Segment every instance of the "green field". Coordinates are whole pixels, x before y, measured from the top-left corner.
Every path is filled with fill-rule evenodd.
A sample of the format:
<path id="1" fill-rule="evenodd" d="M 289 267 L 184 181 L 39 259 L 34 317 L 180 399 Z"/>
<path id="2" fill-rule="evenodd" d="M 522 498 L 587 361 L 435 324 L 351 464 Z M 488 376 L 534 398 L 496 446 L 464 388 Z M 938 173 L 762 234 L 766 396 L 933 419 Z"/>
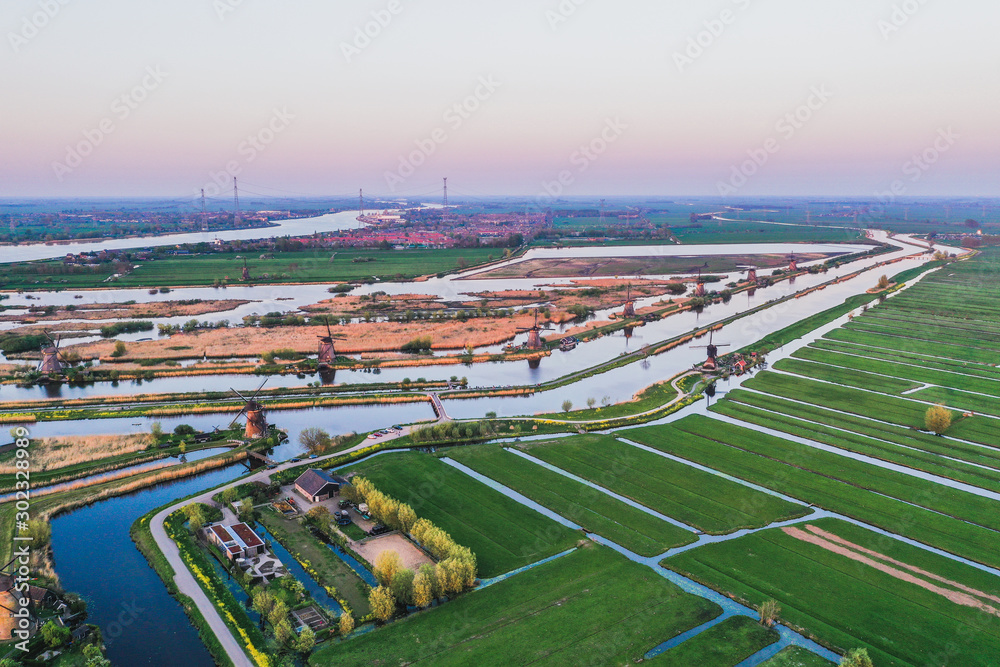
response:
<path id="1" fill-rule="evenodd" d="M 632 664 L 660 643 L 716 617 L 721 611 L 715 604 L 685 593 L 644 566 L 633 563 L 609 549 L 591 545 L 477 592 L 465 594 L 447 604 L 341 643 L 328 643 L 311 656 L 311 666 L 390 666 L 422 664 L 444 667 L 474 665 L 599 665 Z"/>
<path id="2" fill-rule="evenodd" d="M 693 468 L 621 442 L 607 436 L 591 435 L 538 443 L 520 443 L 518 447 L 533 456 L 666 515 L 711 534 L 725 534 L 742 528 L 761 527 L 778 520 L 808 515 L 810 510 Z"/>
<path id="3" fill-rule="evenodd" d="M 666 566 L 755 604 L 772 597 L 782 605 L 781 618 L 821 637 L 841 651 L 866 646 L 878 666 L 943 664 L 969 666 L 995 665 L 1000 651 L 1000 617 L 974 607 L 961 605 L 925 588 L 822 547 L 795 538 L 776 528 L 731 541 L 709 545 L 665 560 Z M 844 522 L 826 519 L 809 524 L 881 555 L 878 560 L 901 572 L 913 573 L 912 566 L 919 581 L 954 593 L 974 590 L 985 605 L 1000 606 L 988 597 L 1000 594 L 1000 578 Z"/>
<path id="4" fill-rule="evenodd" d="M 700 667 L 732 667 L 777 641 L 779 637 L 777 631 L 764 627 L 755 620 L 745 616 L 732 616 L 651 660 L 650 664 L 667 666 L 686 667 L 696 665 Z"/>
<path id="5" fill-rule="evenodd" d="M 273 251 L 274 259 L 259 259 L 259 254 L 250 254 L 248 261 L 253 284 L 280 284 L 316 282 L 339 282 L 375 278 L 379 280 L 405 280 L 424 275 L 455 271 L 462 266 L 479 264 L 502 256 L 504 249 L 488 248 L 416 249 L 394 250 L 362 249 L 313 249 L 297 251 Z M 202 255 L 174 256 L 136 262 L 136 270 L 112 282 L 103 282 L 116 271 L 108 264 L 107 270 L 94 273 L 63 273 L 61 260 L 0 265 L 0 289 L 92 288 L 113 287 L 150 287 L 211 285 L 217 280 L 239 285 L 243 262 L 236 253 L 214 253 Z"/>
<path id="6" fill-rule="evenodd" d="M 664 552 L 669 548 L 694 542 L 696 537 L 694 533 L 675 526 L 590 487 L 505 451 L 497 444 L 454 449 L 448 453 L 449 457 L 514 490 L 581 526 L 586 530 L 611 540 L 640 555 L 653 556 Z"/>
<path id="7" fill-rule="evenodd" d="M 501 494 L 432 456 L 417 452 L 383 454 L 349 467 L 348 472 L 356 472 L 371 480 L 378 489 L 402 502 L 410 504 L 419 517 L 426 518 L 449 533 L 457 543 L 470 548 L 477 556 L 480 577 L 493 577 L 532 563 L 570 548 L 583 536 Z"/>
<path id="8" fill-rule="evenodd" d="M 956 510 L 959 516 L 973 516 L 990 526 L 997 523 L 992 501 L 954 490 L 900 473 L 857 462 L 839 455 L 792 443 L 786 440 L 700 416 L 691 416 L 667 426 L 641 428 L 628 431 L 631 439 L 801 500 L 992 566 L 1000 566 L 1000 556 L 994 546 L 998 533 L 993 529 L 948 516 L 945 508 Z"/>
<path id="9" fill-rule="evenodd" d="M 788 646 L 769 660 L 761 664 L 761 667 L 830 667 L 834 664 L 812 652 L 797 646 Z"/>

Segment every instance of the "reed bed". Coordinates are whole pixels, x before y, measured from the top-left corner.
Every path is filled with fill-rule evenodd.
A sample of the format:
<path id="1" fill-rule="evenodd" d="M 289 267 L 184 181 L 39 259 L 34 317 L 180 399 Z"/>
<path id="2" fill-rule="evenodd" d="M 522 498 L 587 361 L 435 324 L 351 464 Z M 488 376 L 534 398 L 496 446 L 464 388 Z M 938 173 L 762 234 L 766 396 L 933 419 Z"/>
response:
<path id="1" fill-rule="evenodd" d="M 100 435 L 39 438 L 32 441 L 31 450 L 31 458 L 32 468 L 36 471 L 48 471 L 101 459 L 142 451 L 155 444 L 155 438 L 150 434 L 139 434 L 135 435 Z M 17 468 L 11 463 L 0 463 L 0 474 L 13 474 Z"/>

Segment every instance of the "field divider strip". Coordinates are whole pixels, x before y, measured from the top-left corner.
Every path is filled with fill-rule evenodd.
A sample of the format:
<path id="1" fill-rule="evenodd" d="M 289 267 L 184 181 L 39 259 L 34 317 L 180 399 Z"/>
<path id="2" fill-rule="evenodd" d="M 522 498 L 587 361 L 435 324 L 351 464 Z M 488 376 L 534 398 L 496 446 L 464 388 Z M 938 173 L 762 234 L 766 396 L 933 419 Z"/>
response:
<path id="1" fill-rule="evenodd" d="M 810 345 L 808 347 L 817 351 L 835 355 L 842 355 L 864 360 L 874 360 L 895 365 L 950 374 L 972 379 L 978 379 L 995 382 L 1000 382 L 1000 378 L 969 374 L 960 372 L 955 370 L 937 369 L 897 360 L 862 354 L 840 350 L 832 350 Z M 888 376 L 900 379 L 913 379 L 908 377 L 894 376 Z M 841 366 L 836 366 L 842 368 L 847 368 L 851 370 L 861 370 L 856 368 Z M 803 357 L 796 357 L 794 358 L 806 361 L 812 361 Z M 851 343 L 845 343 L 848 345 L 855 345 Z M 951 360 L 956 363 L 959 360 Z M 834 341 L 840 343 L 845 341 Z M 826 363 L 824 362 L 813 362 L 816 363 Z"/>
<path id="2" fill-rule="evenodd" d="M 511 448 L 503 448 L 508 452 L 565 477 L 609 496 L 645 513 L 675 526 L 694 533 L 701 533 L 699 529 L 656 511 L 627 497 L 618 495 L 607 489 L 546 462 L 531 456 L 524 452 Z"/>

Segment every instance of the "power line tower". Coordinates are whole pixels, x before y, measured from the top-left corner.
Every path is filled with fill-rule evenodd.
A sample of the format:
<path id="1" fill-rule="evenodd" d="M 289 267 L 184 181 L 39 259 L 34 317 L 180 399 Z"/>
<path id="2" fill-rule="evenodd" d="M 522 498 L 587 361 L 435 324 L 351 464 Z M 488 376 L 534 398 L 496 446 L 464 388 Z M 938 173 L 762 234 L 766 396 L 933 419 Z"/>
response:
<path id="1" fill-rule="evenodd" d="M 240 207 L 238 193 L 238 187 L 237 178 L 235 177 L 233 178 L 234 184 L 234 189 L 235 211 L 235 223 L 238 225 L 241 221 Z"/>
<path id="2" fill-rule="evenodd" d="M 203 187 L 201 190 L 201 214 L 202 222 L 201 226 L 203 231 L 208 231 L 208 227 L 206 207 L 205 194 Z"/>
<path id="3" fill-rule="evenodd" d="M 446 209 L 449 205 L 448 198 L 448 179 L 446 176 L 443 180 L 443 205 Z"/>
<path id="4" fill-rule="evenodd" d="M 363 189 L 359 189 L 359 198 L 360 216 L 364 217 L 364 204 Z"/>
<path id="5" fill-rule="evenodd" d="M 602 226 L 606 224 L 606 215 L 605 208 L 606 200 L 601 198 L 600 203 L 600 217 L 599 221 Z"/>

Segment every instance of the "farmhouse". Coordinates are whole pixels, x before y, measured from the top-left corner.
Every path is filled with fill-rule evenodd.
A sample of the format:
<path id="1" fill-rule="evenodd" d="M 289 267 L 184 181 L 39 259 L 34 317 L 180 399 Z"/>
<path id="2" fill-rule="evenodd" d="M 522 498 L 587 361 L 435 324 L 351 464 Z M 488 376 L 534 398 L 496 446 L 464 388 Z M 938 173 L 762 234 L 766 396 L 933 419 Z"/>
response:
<path id="1" fill-rule="evenodd" d="M 348 484 L 345 478 L 331 476 L 324 471 L 316 469 L 309 469 L 296 479 L 294 486 L 297 492 L 312 503 L 322 502 L 337 494 L 341 486 Z"/>
<path id="2" fill-rule="evenodd" d="M 264 553 L 265 547 L 263 540 L 246 523 L 238 523 L 227 527 L 220 523 L 209 527 L 207 534 L 209 541 L 216 545 L 231 561 L 239 558 L 250 558 Z"/>

